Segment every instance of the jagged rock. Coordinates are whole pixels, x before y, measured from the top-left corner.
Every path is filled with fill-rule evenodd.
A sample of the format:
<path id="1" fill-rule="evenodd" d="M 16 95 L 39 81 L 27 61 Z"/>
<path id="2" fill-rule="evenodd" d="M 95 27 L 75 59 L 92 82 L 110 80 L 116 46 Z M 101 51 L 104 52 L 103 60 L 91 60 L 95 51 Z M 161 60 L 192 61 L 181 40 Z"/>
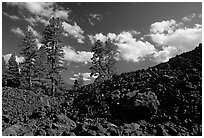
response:
<path id="1" fill-rule="evenodd" d="M 35 135 L 31 132 L 27 132 L 29 133 L 25 133 L 24 136 L 33 136 Z"/>
<path id="2" fill-rule="evenodd" d="M 112 127 L 110 127 L 109 129 L 108 127 L 108 132 L 109 132 L 111 136 L 119 136 L 118 131 L 116 128 Z"/>
<path id="3" fill-rule="evenodd" d="M 40 98 L 40 100 L 44 106 L 50 107 L 49 99 L 47 95 L 42 95 Z"/>
<path id="4" fill-rule="evenodd" d="M 66 115 L 60 114 L 62 115 L 57 115 L 58 122 L 61 124 L 64 124 L 66 127 L 66 129 L 71 130 L 76 128 L 76 124 L 73 120 L 69 119 Z"/>
<path id="5" fill-rule="evenodd" d="M 87 133 L 92 136 L 96 136 L 97 134 L 97 132 L 93 130 L 88 130 L 88 132 Z"/>
<path id="6" fill-rule="evenodd" d="M 133 130 L 138 130 L 140 127 L 140 125 L 136 123 L 132 123 L 130 124 L 126 124 L 124 125 L 125 127 L 130 129 Z"/>
<path id="7" fill-rule="evenodd" d="M 135 96 L 136 96 L 139 91 L 137 90 L 133 90 L 135 91 L 129 92 L 126 94 L 127 98 L 131 98 Z"/>
<path id="8" fill-rule="evenodd" d="M 41 129 L 37 131 L 35 135 L 40 136 L 46 136 L 47 133 L 46 132 L 44 129 Z"/>
<path id="9" fill-rule="evenodd" d="M 157 133 L 155 134 L 158 136 L 169 136 L 169 133 L 168 135 L 167 131 L 163 125 L 160 124 L 156 126 Z"/>
<path id="10" fill-rule="evenodd" d="M 18 134 L 18 133 L 22 127 L 21 125 L 16 125 L 18 124 L 14 125 L 10 126 L 12 127 L 6 128 L 7 129 L 2 132 L 2 136 L 17 136 Z"/>
<path id="11" fill-rule="evenodd" d="M 157 100 L 157 96 L 155 95 L 156 94 L 150 91 L 143 93 L 138 93 L 135 98 L 135 103 L 134 101 L 135 106 L 145 106 L 149 108 L 152 112 L 154 114 L 157 112 L 159 104 L 159 101 Z"/>
<path id="12" fill-rule="evenodd" d="M 69 132 L 69 136 L 76 136 L 74 132 Z"/>
<path id="13" fill-rule="evenodd" d="M 69 131 L 69 129 L 67 129 L 66 125 L 62 124 L 53 123 L 55 129 L 56 127 L 57 129 L 60 134 L 64 132 L 65 131 Z"/>
<path id="14" fill-rule="evenodd" d="M 48 136 L 57 136 L 57 131 L 53 129 L 47 129 L 47 132 Z"/>

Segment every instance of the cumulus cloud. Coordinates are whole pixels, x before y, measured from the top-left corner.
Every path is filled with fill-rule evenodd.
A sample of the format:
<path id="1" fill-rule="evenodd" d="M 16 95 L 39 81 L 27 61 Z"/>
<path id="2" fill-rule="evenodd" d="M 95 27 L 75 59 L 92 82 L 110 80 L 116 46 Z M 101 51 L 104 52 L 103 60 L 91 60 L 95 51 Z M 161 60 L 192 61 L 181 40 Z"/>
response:
<path id="1" fill-rule="evenodd" d="M 150 32 L 153 33 L 164 33 L 162 32 L 167 31 L 169 33 L 173 32 L 173 31 L 178 24 L 177 24 L 175 20 L 166 20 L 168 21 L 156 22 L 152 24 L 151 24 L 150 28 Z"/>
<path id="2" fill-rule="evenodd" d="M 6 4 L 14 6 L 18 6 L 21 9 L 25 9 L 37 17 L 45 17 L 50 18 L 50 16 L 59 17 L 59 18 L 67 20 L 68 16 L 68 15 L 70 12 L 70 10 L 69 9 L 65 9 L 61 7 L 57 6 L 56 5 L 54 2 L 9 2 Z M 32 18 L 34 19 L 36 18 Z M 35 20 L 31 20 L 33 21 Z"/>
<path id="3" fill-rule="evenodd" d="M 196 15 L 194 12 L 193 14 L 182 18 L 182 21 L 186 22 L 190 22 Z"/>
<path id="4" fill-rule="evenodd" d="M 53 14 L 53 10 L 54 6 L 53 8 L 54 3 L 48 2 L 8 2 L 7 4 L 9 5 L 18 6 L 19 8 L 28 10 L 29 12 L 35 15 L 45 16 L 46 17 L 50 17 L 51 14 Z"/>
<path id="5" fill-rule="evenodd" d="M 63 50 L 65 54 L 64 56 L 64 60 L 75 62 L 79 63 L 79 62 L 83 63 L 87 62 L 91 62 L 91 58 L 93 55 L 93 53 L 92 52 L 82 51 L 76 51 L 70 46 L 66 46 L 68 47 L 64 47 Z"/>
<path id="6" fill-rule="evenodd" d="M 95 41 L 99 40 L 103 42 L 105 42 L 107 40 L 107 36 L 103 35 L 102 33 L 98 33 L 98 34 L 93 35 L 95 36 L 91 35 L 88 35 L 89 38 L 92 43 L 97 42 Z"/>
<path id="7" fill-rule="evenodd" d="M 30 26 L 29 27 L 28 25 L 27 30 L 33 31 L 32 32 L 35 36 L 39 38 L 42 37 L 39 33 Z"/>
<path id="8" fill-rule="evenodd" d="M 7 55 L 3 55 L 3 57 L 6 63 L 7 64 L 9 60 L 12 55 L 13 54 L 5 54 Z M 24 61 L 24 57 L 20 57 L 16 56 L 16 61 L 18 64 L 23 62 Z"/>
<path id="9" fill-rule="evenodd" d="M 9 18 L 15 21 L 17 20 L 21 20 L 20 19 L 18 16 L 12 15 L 7 14 L 9 13 L 3 12 L 4 15 Z"/>
<path id="10" fill-rule="evenodd" d="M 171 56 L 172 58 L 172 55 L 176 55 L 176 54 L 178 51 L 175 47 L 165 46 L 164 45 L 163 50 L 159 51 L 154 54 L 154 58 L 156 58 L 154 60 L 159 63 L 163 62 L 167 62 L 168 61 Z"/>
<path id="11" fill-rule="evenodd" d="M 65 34 L 64 32 L 65 37 L 66 36 L 72 36 L 77 39 L 78 42 L 80 43 L 84 43 L 83 39 L 84 39 L 83 33 L 84 33 L 80 26 L 79 27 L 75 21 L 74 24 L 75 25 L 72 25 L 66 22 L 64 22 L 68 20 L 69 14 L 71 11 L 70 9 L 66 9 L 56 4 L 58 3 L 48 2 L 9 2 L 6 4 L 19 7 L 20 10 L 24 10 L 27 11 L 32 14 L 24 14 L 24 12 L 22 12 L 25 20 L 26 21 L 32 26 L 34 26 L 38 23 L 41 23 L 45 25 L 45 26 L 48 25 L 50 17 L 58 17 L 64 20 L 63 25 Z"/>
<path id="12" fill-rule="evenodd" d="M 31 17 L 26 18 L 25 19 L 30 25 L 34 26 L 36 22 L 37 22 L 35 18 Z"/>
<path id="13" fill-rule="evenodd" d="M 78 74 L 74 74 L 73 77 L 70 78 L 70 80 L 74 80 L 78 79 L 78 78 L 81 74 L 83 76 L 83 80 L 86 81 L 90 81 L 97 78 L 97 76 L 94 76 L 90 77 L 90 74 L 92 73 L 76 73 Z"/>
<path id="14" fill-rule="evenodd" d="M 93 35 L 89 35 L 89 39 L 93 42 L 97 40 L 104 42 L 109 38 L 110 38 L 117 47 L 117 50 L 120 52 L 119 57 L 122 59 L 127 61 L 138 62 L 143 59 L 147 56 L 155 53 L 156 51 L 155 47 L 151 44 L 149 42 L 138 40 L 135 38 L 133 36 L 132 32 L 125 31 L 118 34 L 112 33 L 108 33 L 106 36 L 101 33 Z"/>
<path id="15" fill-rule="evenodd" d="M 7 55 L 3 55 L 5 62 L 8 63 L 8 61 L 10 58 L 12 54 L 5 54 Z"/>
<path id="16" fill-rule="evenodd" d="M 71 35 L 72 36 L 77 39 L 78 42 L 80 43 L 84 43 L 83 39 L 84 39 L 83 33 L 85 32 L 80 28 L 80 25 L 79 27 L 75 21 L 74 25 L 71 25 L 65 22 L 61 23 L 63 24 L 64 30 L 65 31 L 64 35 L 67 36 Z"/>
<path id="17" fill-rule="evenodd" d="M 23 30 L 18 27 L 19 28 L 12 28 L 11 31 L 12 32 L 18 36 L 20 37 L 24 37 L 25 35 L 23 31 Z"/>
<path id="18" fill-rule="evenodd" d="M 66 20 L 68 19 L 68 16 L 70 12 L 70 10 L 66 10 L 62 9 L 58 10 L 58 8 L 53 14 L 54 17 L 58 17 Z"/>
<path id="19" fill-rule="evenodd" d="M 201 41 L 202 43 L 202 25 L 198 24 L 195 24 L 195 26 L 191 28 L 183 27 L 178 24 L 182 24 L 181 23 L 177 23 L 171 20 L 169 21 L 156 22 L 159 24 L 167 23 L 171 25 L 161 25 L 160 27 L 156 27 L 152 25 L 151 24 L 150 34 L 149 36 L 151 37 L 152 41 L 161 46 L 163 46 L 161 51 L 158 51 L 154 56 L 157 62 L 163 62 L 168 61 L 168 59 L 172 57 L 187 51 L 193 50 Z M 177 28 L 175 27 L 176 25 L 177 27 Z"/>
<path id="20" fill-rule="evenodd" d="M 24 57 L 20 57 L 16 56 L 16 62 L 18 63 L 22 63 L 24 61 Z"/>
<path id="21" fill-rule="evenodd" d="M 31 26 L 35 26 L 37 23 L 41 23 L 45 25 L 46 27 L 49 23 L 48 19 L 44 19 L 44 18 L 39 16 L 35 16 L 33 17 L 24 17 L 25 21 L 27 21 Z"/>

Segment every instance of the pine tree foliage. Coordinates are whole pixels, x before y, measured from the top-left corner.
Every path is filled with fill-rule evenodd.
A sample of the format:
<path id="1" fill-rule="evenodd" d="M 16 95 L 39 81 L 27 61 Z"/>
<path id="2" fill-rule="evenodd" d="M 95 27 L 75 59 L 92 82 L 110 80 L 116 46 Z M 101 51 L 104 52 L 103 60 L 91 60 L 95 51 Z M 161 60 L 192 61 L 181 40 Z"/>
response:
<path id="1" fill-rule="evenodd" d="M 44 38 L 42 43 L 45 45 L 45 49 L 47 53 L 47 65 L 49 69 L 48 73 L 48 78 L 51 82 L 51 90 L 54 97 L 56 91 L 57 85 L 59 82 L 60 74 L 59 74 L 62 69 L 64 69 L 62 62 L 63 54 L 64 56 L 63 50 L 63 46 L 60 39 L 61 35 L 63 32 L 63 28 L 62 23 L 59 18 L 56 18 L 52 17 L 49 22 L 49 23 L 46 27 L 44 33 L 43 31 L 43 36 Z"/>
<path id="2" fill-rule="evenodd" d="M 117 61 L 116 59 L 118 52 L 116 48 L 113 44 L 109 38 L 105 43 L 101 42 L 100 40 L 96 41 L 94 46 L 92 48 L 92 52 L 94 53 L 92 59 L 91 57 L 93 67 L 90 67 L 91 72 L 91 76 L 99 75 L 98 76 L 98 78 L 94 81 L 97 82 L 101 82 L 105 80 L 111 79 L 112 77 L 116 72 L 115 73 L 115 68 L 114 66 Z"/>
<path id="3" fill-rule="evenodd" d="M 79 87 L 78 79 L 75 79 L 74 84 L 72 88 L 72 90 L 76 90 L 80 88 Z"/>
<path id="4" fill-rule="evenodd" d="M 25 62 L 21 63 L 21 70 L 23 86 L 25 88 L 31 89 L 33 80 L 34 78 L 35 62 L 35 58 L 37 49 L 36 38 L 31 30 L 28 30 L 26 34 L 24 39 L 23 39 L 22 43 L 19 47 L 21 48 L 20 54 L 24 57 L 24 61 Z"/>
<path id="5" fill-rule="evenodd" d="M 13 53 L 8 61 L 8 73 L 7 82 L 7 86 L 15 87 L 19 87 L 20 83 L 20 76 L 18 64 L 16 61 L 16 55 Z"/>
<path id="6" fill-rule="evenodd" d="M 35 61 L 35 67 L 34 74 L 35 79 L 33 80 L 36 87 L 40 87 L 44 89 L 45 90 L 49 88 L 48 86 L 49 84 L 49 78 L 47 78 L 48 76 L 49 66 L 47 64 L 47 54 L 45 45 L 42 45 L 39 49 L 36 54 Z"/>
<path id="7" fill-rule="evenodd" d="M 79 87 L 83 86 L 84 85 L 83 74 L 80 74 L 78 77 L 77 82 L 78 80 Z"/>
<path id="8" fill-rule="evenodd" d="M 4 61 L 4 57 L 2 57 L 2 86 L 6 86 L 7 82 L 6 83 L 7 75 L 7 71 L 8 71 L 5 60 Z"/>

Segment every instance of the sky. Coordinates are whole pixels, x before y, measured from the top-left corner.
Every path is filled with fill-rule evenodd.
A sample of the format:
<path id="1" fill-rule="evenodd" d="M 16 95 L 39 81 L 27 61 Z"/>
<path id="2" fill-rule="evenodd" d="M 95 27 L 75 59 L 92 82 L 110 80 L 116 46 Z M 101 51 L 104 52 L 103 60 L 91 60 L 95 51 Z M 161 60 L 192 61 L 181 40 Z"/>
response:
<path id="1" fill-rule="evenodd" d="M 113 41 L 118 51 L 120 52 L 118 61 L 115 66 L 118 74 L 125 72 L 134 71 L 147 68 L 169 60 L 171 58 L 184 52 L 192 50 L 202 42 L 202 2 L 170 2 L 172 3 L 164 2 L 144 2 L 88 2 L 84 3 L 74 2 L 62 2 L 58 3 L 48 2 L 26 2 L 22 3 L 16 2 L 4 2 L 2 5 L 2 54 L 7 62 L 12 53 L 15 53 L 17 62 L 22 62 L 23 58 L 19 53 L 19 47 L 25 34 L 26 30 L 31 30 L 37 38 L 36 41 L 39 47 L 41 46 L 42 34 L 48 22 L 50 17 L 60 17 L 63 21 L 62 23 L 64 28 L 62 37 L 65 65 L 68 68 L 61 73 L 66 83 L 73 84 L 74 80 L 81 74 L 83 74 L 85 83 L 86 84 L 92 83 L 96 77 L 90 77 L 90 70 L 92 53 L 91 49 L 97 39 L 104 42 L 109 38 Z"/>

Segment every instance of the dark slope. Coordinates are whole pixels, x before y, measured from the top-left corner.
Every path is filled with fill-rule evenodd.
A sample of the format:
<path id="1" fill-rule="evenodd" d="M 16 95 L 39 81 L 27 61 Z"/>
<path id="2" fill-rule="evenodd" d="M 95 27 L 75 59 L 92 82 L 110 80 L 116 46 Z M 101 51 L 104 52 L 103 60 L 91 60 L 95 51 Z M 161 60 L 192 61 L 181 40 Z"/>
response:
<path id="1" fill-rule="evenodd" d="M 94 117 L 100 116 L 105 112 L 109 113 L 112 119 L 118 119 L 124 123 L 137 122 L 141 120 L 150 121 L 155 124 L 168 122 L 169 121 L 177 124 L 181 124 L 191 131 L 195 126 L 197 127 L 202 124 L 202 44 L 201 44 L 192 51 L 181 54 L 169 60 L 168 62 L 160 64 L 154 67 L 151 67 L 146 70 L 141 70 L 133 72 L 125 73 L 116 76 L 110 81 L 105 82 L 99 86 L 90 85 L 82 88 L 79 92 L 81 95 L 75 100 L 81 114 L 85 114 Z"/>
<path id="2" fill-rule="evenodd" d="M 70 91 L 54 98 L 43 95 L 40 90 L 30 91 L 5 87 L 2 92 L 2 115 L 3 135 L 55 135 L 59 136 L 68 135 L 103 135 L 107 136 L 118 135 L 124 135 L 128 136 L 143 135 L 202 135 L 202 46 L 201 44 L 192 51 L 184 53 L 173 58 L 166 62 L 150 68 L 146 70 L 140 70 L 133 72 L 129 72 L 114 76 L 112 80 L 104 82 L 100 85 L 92 84 L 83 87 L 76 91 Z"/>

